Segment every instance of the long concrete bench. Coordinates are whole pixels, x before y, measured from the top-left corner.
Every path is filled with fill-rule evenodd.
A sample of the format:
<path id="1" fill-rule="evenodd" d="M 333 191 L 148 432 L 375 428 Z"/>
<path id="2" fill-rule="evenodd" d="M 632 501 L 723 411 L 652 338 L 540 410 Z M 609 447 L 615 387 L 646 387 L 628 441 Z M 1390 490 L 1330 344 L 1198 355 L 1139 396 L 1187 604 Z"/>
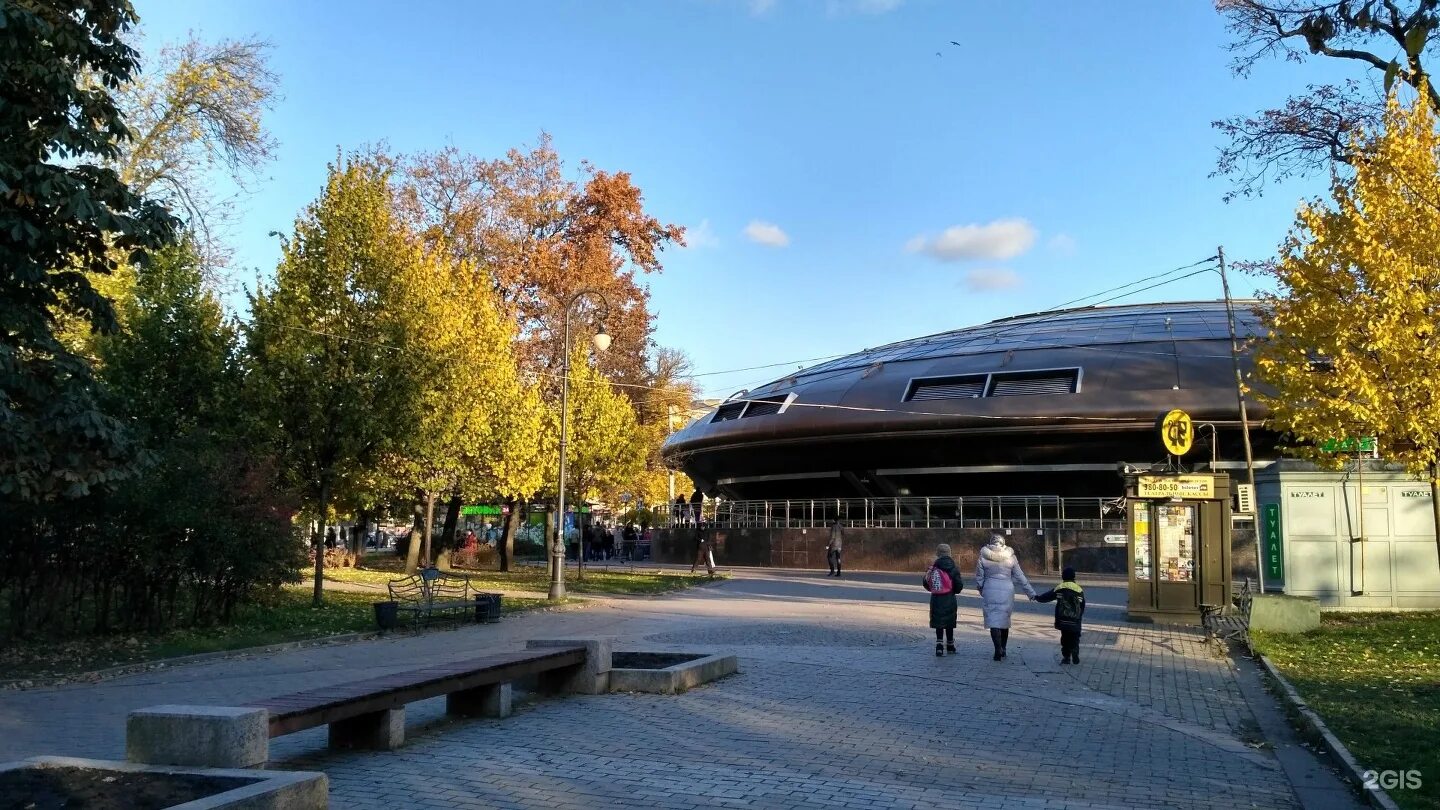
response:
<path id="1" fill-rule="evenodd" d="M 272 738 L 327 724 L 331 747 L 390 750 L 404 743 L 404 705 L 442 695 L 447 696 L 447 712 L 460 715 L 506 717 L 511 713 L 511 682 L 525 677 L 546 675 L 583 666 L 587 655 L 583 646 L 534 651 L 501 653 L 285 695 L 245 705 L 268 712 L 268 734 Z"/>
<path id="2" fill-rule="evenodd" d="M 449 713 L 467 716 L 506 717 L 512 712 L 512 682 L 534 676 L 542 692 L 607 693 L 611 658 L 611 639 L 529 641 L 526 651 L 499 653 L 269 698 L 239 706 L 158 706 L 131 712 L 127 724 L 127 757 L 132 761 L 156 764 L 220 767 L 253 767 L 268 762 L 268 739 L 328 724 L 331 747 L 391 750 L 404 744 L 405 704 L 445 695 Z"/>

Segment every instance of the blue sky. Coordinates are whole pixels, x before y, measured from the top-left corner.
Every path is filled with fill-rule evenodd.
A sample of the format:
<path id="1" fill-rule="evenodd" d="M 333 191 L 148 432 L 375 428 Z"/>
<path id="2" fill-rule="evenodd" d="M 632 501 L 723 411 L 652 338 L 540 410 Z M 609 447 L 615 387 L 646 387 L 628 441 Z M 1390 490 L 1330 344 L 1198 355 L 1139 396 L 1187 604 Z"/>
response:
<path id="1" fill-rule="evenodd" d="M 709 372 L 825 356 L 1051 306 L 1211 255 L 1221 243 L 1234 259 L 1269 257 L 1289 227 L 1297 200 L 1321 191 L 1323 178 L 1271 188 L 1263 199 L 1223 203 L 1224 181 L 1208 179 L 1220 140 L 1210 121 L 1275 105 L 1303 85 L 1343 75 L 1333 65 L 1269 63 L 1245 81 L 1230 75 L 1223 23 L 1209 3 L 1142 0 L 994 3 L 929 0 L 695 0 L 406 3 L 136 0 L 150 49 L 194 31 L 205 39 L 257 35 L 272 42 L 284 98 L 267 121 L 281 147 L 233 230 L 238 281 L 272 272 L 279 250 L 269 231 L 289 232 L 298 211 L 317 195 L 335 151 L 381 141 L 402 152 L 451 144 L 489 158 L 549 131 L 566 162 L 631 172 L 656 217 L 689 227 L 692 246 L 665 254 L 666 271 L 650 279 L 659 342 L 687 350 L 709 394 L 724 394 L 779 375 L 791 367 L 718 375 Z M 1220 297 L 1218 277 L 1206 274 L 1133 299 Z M 1240 277 L 1235 292 L 1249 294 L 1257 281 Z"/>

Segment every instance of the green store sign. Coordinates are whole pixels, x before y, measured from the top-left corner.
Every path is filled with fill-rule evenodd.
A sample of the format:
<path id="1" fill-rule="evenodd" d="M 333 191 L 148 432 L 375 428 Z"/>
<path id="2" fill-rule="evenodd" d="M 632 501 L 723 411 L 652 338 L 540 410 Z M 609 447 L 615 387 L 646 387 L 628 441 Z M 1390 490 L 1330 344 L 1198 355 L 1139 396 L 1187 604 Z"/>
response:
<path id="1" fill-rule="evenodd" d="M 1261 511 L 1261 545 L 1262 563 L 1267 582 L 1280 582 L 1283 578 L 1283 552 L 1282 547 L 1280 509 L 1279 504 L 1263 504 Z"/>
<path id="2" fill-rule="evenodd" d="M 1327 439 L 1321 443 L 1320 448 L 1324 453 L 1355 452 L 1374 453 L 1376 446 L 1376 437 L 1367 437 L 1343 439 Z"/>

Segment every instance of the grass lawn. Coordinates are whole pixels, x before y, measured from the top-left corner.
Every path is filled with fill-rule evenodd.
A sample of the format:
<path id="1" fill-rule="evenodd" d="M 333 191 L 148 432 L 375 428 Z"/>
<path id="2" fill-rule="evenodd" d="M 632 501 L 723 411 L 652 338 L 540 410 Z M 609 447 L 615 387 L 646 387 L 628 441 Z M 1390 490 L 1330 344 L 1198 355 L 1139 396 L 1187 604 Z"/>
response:
<path id="1" fill-rule="evenodd" d="M 655 594 L 684 589 L 709 581 L 709 577 L 702 574 L 693 575 L 644 567 L 643 563 L 627 570 L 586 569 L 583 581 L 578 581 L 573 567 L 566 570 L 567 592 L 618 595 Z M 548 571 L 542 566 L 527 566 L 507 573 L 491 570 L 456 569 L 455 573 L 468 576 L 474 586 L 479 589 L 544 593 L 548 591 Z M 326 568 L 326 578 L 332 581 L 381 585 L 403 576 L 403 561 L 393 555 L 374 555 L 365 557 L 362 568 Z"/>
<path id="2" fill-rule="evenodd" d="M 1299 636 L 1253 632 L 1252 643 L 1274 663 L 1366 769 L 1399 771 L 1418 770 L 1423 784 L 1419 790 L 1387 790 L 1401 807 L 1440 810 L 1440 743 L 1436 736 L 1440 723 L 1440 613 L 1341 614 L 1326 613 L 1319 630 Z"/>
<path id="3" fill-rule="evenodd" d="M 376 598 L 374 594 L 327 592 L 323 608 L 312 608 L 309 585 L 287 587 L 267 602 L 241 606 L 233 625 L 199 630 L 178 630 L 156 635 L 122 635 L 57 642 L 43 641 L 10 644 L 0 650 L 0 673 L 4 673 L 4 680 L 23 679 L 49 680 L 111 667 L 200 653 L 238 649 L 376 629 L 372 605 Z M 543 598 L 507 597 L 502 604 L 506 614 L 539 608 L 550 604 Z"/>

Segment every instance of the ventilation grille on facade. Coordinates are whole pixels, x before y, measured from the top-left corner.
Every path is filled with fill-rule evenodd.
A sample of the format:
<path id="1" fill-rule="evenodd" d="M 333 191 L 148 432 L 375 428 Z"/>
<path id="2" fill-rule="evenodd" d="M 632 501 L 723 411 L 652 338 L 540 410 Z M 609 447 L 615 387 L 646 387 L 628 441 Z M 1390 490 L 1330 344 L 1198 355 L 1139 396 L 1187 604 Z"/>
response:
<path id="1" fill-rule="evenodd" d="M 996 397 L 1004 396 L 1074 394 L 1078 389 L 1079 369 L 1062 369 L 1036 372 L 1023 372 L 992 375 L 988 396 Z"/>
<path id="2" fill-rule="evenodd" d="M 932 400 L 977 398 L 984 394 L 987 379 L 986 375 L 970 375 L 966 376 L 912 380 L 909 393 L 905 401 L 927 401 Z"/>
<path id="3" fill-rule="evenodd" d="M 710 421 L 714 423 L 739 419 L 747 404 L 746 400 L 737 402 L 727 403 L 718 408 Z"/>
<path id="4" fill-rule="evenodd" d="M 770 397 L 750 401 L 743 414 L 743 418 L 771 415 L 779 413 L 787 400 L 787 395 L 777 397 Z"/>

